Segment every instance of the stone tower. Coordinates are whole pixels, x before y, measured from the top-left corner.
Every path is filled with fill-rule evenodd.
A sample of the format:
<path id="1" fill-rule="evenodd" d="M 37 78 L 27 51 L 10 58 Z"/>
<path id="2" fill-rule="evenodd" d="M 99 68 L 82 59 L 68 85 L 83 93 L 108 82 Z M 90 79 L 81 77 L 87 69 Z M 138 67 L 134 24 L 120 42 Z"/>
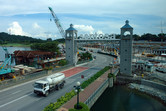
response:
<path id="1" fill-rule="evenodd" d="M 66 60 L 70 63 L 68 64 L 76 65 L 77 61 L 77 44 L 75 40 L 77 37 L 77 30 L 73 28 L 73 24 L 70 24 L 70 26 L 66 31 L 65 39 L 66 53 Z"/>
<path id="2" fill-rule="evenodd" d="M 121 74 L 130 75 L 132 74 L 132 44 L 133 28 L 129 25 L 129 21 L 127 20 L 126 19 L 126 23 L 121 29 L 121 33 L 120 48 L 120 72 Z M 131 34 L 129 35 L 124 36 L 125 32 L 129 32 Z"/>

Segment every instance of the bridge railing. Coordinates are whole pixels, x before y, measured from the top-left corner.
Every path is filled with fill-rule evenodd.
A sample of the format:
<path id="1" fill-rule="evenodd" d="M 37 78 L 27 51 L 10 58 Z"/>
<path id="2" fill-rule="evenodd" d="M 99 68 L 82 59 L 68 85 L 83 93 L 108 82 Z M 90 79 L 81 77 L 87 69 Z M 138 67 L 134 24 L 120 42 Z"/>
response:
<path id="1" fill-rule="evenodd" d="M 108 78 L 107 80 L 103 82 L 99 88 L 84 102 L 87 106 L 88 105 L 89 108 L 92 107 L 92 106 L 96 101 L 98 98 L 99 96 L 100 98 L 100 96 L 105 90 L 108 86 Z"/>
<path id="2" fill-rule="evenodd" d="M 119 72 L 119 68 L 117 68 L 113 74 L 116 76 Z"/>
<path id="3" fill-rule="evenodd" d="M 94 93 L 84 102 L 87 106 L 88 104 L 88 106 L 90 109 L 97 100 L 100 96 L 105 90 L 109 85 L 109 79 L 106 79 Z M 119 70 L 119 68 L 117 68 L 114 72 L 113 74 L 116 76 L 118 74 Z"/>

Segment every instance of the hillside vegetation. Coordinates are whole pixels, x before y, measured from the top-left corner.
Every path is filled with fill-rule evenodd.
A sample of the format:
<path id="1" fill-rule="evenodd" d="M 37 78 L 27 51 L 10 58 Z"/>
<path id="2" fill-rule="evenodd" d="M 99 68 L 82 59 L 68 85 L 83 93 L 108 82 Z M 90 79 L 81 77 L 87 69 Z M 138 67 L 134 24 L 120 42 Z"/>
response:
<path id="1" fill-rule="evenodd" d="M 56 45 L 60 43 L 64 43 L 65 41 L 65 39 L 63 38 L 55 40 L 53 40 L 50 38 L 49 38 L 46 40 L 39 39 L 26 36 L 16 35 L 11 35 L 7 33 L 3 32 L 0 32 L 0 45 L 9 46 L 23 47 L 27 47 L 36 46 L 36 43 L 42 43 L 40 44 L 47 42 L 49 42 L 49 45 L 51 44 L 50 42 L 53 42 L 53 45 L 56 41 Z M 34 48 L 35 50 L 38 48 Z"/>
<path id="2" fill-rule="evenodd" d="M 13 43 L 17 43 L 26 44 L 35 43 L 39 43 L 43 42 L 43 40 L 30 37 L 17 35 L 10 35 L 6 33 L 2 32 L 0 34 L 0 44 L 4 43 L 2 44 Z"/>

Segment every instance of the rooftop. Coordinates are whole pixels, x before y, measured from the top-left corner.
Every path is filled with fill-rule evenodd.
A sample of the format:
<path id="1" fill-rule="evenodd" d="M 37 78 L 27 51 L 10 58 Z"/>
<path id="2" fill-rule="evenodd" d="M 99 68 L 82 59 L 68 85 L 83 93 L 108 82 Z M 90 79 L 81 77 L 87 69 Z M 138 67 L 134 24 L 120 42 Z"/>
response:
<path id="1" fill-rule="evenodd" d="M 127 19 L 125 22 L 126 24 L 121 28 L 129 28 L 134 29 L 129 25 L 129 21 Z"/>
<path id="2" fill-rule="evenodd" d="M 73 29 L 73 24 L 70 24 L 70 27 L 65 31 L 77 31 L 74 27 Z"/>

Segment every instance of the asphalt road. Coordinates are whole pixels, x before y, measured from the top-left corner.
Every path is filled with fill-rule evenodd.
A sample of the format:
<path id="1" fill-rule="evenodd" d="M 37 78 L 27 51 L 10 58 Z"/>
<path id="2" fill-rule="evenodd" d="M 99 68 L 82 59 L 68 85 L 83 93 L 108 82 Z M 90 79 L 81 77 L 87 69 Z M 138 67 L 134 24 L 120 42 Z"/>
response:
<path id="1" fill-rule="evenodd" d="M 33 93 L 33 83 L 37 80 L 33 80 L 16 86 L 2 90 L 0 92 L 0 111 L 41 111 L 49 104 L 55 102 L 58 98 L 62 96 L 67 92 L 71 91 L 71 90 L 76 83 L 78 81 L 82 82 L 84 81 L 103 68 L 109 65 L 113 59 L 112 57 L 104 55 L 94 53 L 93 55 L 95 55 L 97 59 L 87 64 L 83 65 L 83 67 L 89 67 L 89 69 L 83 71 L 71 77 L 66 78 L 66 83 L 63 89 L 61 89 L 58 91 L 51 92 L 48 96 L 49 97 L 37 96 L 37 95 Z M 84 75 L 84 79 L 81 79 L 81 75 Z M 39 79 L 43 79 L 45 78 L 41 78 Z"/>

